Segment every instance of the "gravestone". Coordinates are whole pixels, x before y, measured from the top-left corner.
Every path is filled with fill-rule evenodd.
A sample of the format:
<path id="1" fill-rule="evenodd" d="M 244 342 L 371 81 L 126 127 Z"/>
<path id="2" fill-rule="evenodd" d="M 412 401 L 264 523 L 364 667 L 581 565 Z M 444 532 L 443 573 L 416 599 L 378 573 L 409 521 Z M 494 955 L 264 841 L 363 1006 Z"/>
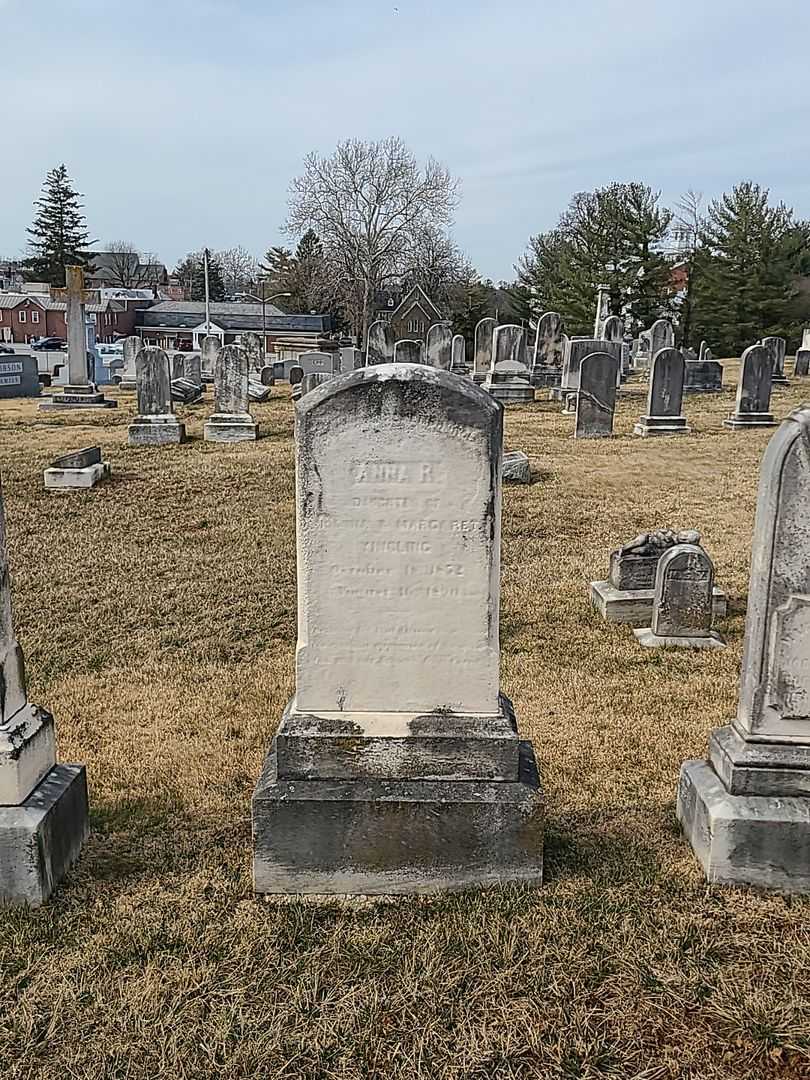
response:
<path id="1" fill-rule="evenodd" d="M 538 322 L 534 348 L 530 381 L 534 387 L 555 387 L 560 385 L 565 341 L 563 318 L 557 312 L 547 312 L 542 315 Z"/>
<path id="2" fill-rule="evenodd" d="M 265 351 L 263 347 L 261 336 L 257 333 L 253 332 L 242 333 L 240 340 L 240 345 L 247 355 L 249 377 L 256 377 L 265 363 Z"/>
<path id="3" fill-rule="evenodd" d="M 795 359 L 794 373 L 795 377 L 806 377 L 810 372 L 810 349 L 801 348 L 797 351 Z"/>
<path id="4" fill-rule="evenodd" d="M 620 362 L 615 356 L 600 352 L 590 354 L 583 359 L 580 369 L 580 388 L 576 397 L 575 438 L 603 438 L 612 436 L 616 398 L 616 392 Z"/>
<path id="5" fill-rule="evenodd" d="M 152 446 L 182 443 L 186 438 L 185 425 L 179 422 L 173 410 L 169 359 L 163 350 L 151 347 L 141 348 L 136 358 L 137 403 L 138 412 L 128 429 L 128 441 L 130 446 Z"/>
<path id="6" fill-rule="evenodd" d="M 263 402 L 269 399 L 272 393 L 272 387 L 263 383 L 257 379 L 249 378 L 248 385 L 248 395 L 249 401 Z"/>
<path id="7" fill-rule="evenodd" d="M 639 627 L 650 626 L 652 618 L 655 582 L 658 565 L 663 555 L 677 545 L 699 546 L 701 541 L 700 533 L 695 530 L 677 530 L 663 529 L 640 535 L 611 553 L 608 580 L 591 582 L 591 602 L 595 609 L 608 621 Z M 726 595 L 715 585 L 713 591 L 713 612 L 715 617 L 724 617 L 728 611 Z"/>
<path id="8" fill-rule="evenodd" d="M 482 385 L 485 390 L 502 403 L 529 403 L 535 400 L 535 390 L 531 384 L 526 352 L 526 332 L 523 327 L 516 325 L 505 325 L 496 327 L 493 334 L 493 355 L 490 371 Z"/>
<path id="9" fill-rule="evenodd" d="M 186 354 L 184 358 L 182 377 L 194 383 L 203 391 L 203 387 L 201 363 L 201 358 L 199 354 Z"/>
<path id="10" fill-rule="evenodd" d="M 61 490 L 90 489 L 110 474 L 110 465 L 102 460 L 100 447 L 93 446 L 58 457 L 44 471 L 44 483 L 46 490 Z"/>
<path id="11" fill-rule="evenodd" d="M 340 369 L 341 373 L 346 373 L 350 371 L 358 369 L 364 365 L 364 358 L 361 350 L 354 347 L 342 347 L 340 350 Z"/>
<path id="12" fill-rule="evenodd" d="M 185 359 L 185 354 L 178 352 L 171 357 L 171 377 L 173 381 L 184 377 L 185 369 L 184 365 Z"/>
<path id="13" fill-rule="evenodd" d="M 471 381 L 423 365 L 367 367 L 321 386 L 303 397 L 296 411 L 296 477 L 299 617 L 295 697 L 286 710 L 253 797 L 254 883 L 259 893 L 410 893 L 511 881 L 540 882 L 542 875 L 542 799 L 531 744 L 519 741 L 512 706 L 499 692 L 499 612 L 502 407 Z"/>
<path id="14" fill-rule="evenodd" d="M 423 345 L 421 341 L 404 339 L 396 342 L 394 349 L 393 359 L 395 363 L 423 364 Z"/>
<path id="15" fill-rule="evenodd" d="M 201 354 L 201 368 L 203 381 L 212 384 L 215 380 L 216 364 L 218 355 L 222 345 L 220 338 L 214 335 L 206 335 L 201 340 L 200 346 Z"/>
<path id="16" fill-rule="evenodd" d="M 450 370 L 455 374 L 462 376 L 468 375 L 468 369 L 466 357 L 466 343 L 463 335 L 458 334 L 453 336 L 452 340 L 451 355 L 451 366 Z"/>
<path id="17" fill-rule="evenodd" d="M 54 720 L 52 714 L 28 701 L 24 657 L 14 631 L 3 499 L 0 489 L 0 687 L 0 887 L 0 904 L 39 906 L 46 901 L 77 858 L 88 829 L 88 805 L 86 775 L 84 765 L 56 765 Z"/>
<path id="18" fill-rule="evenodd" d="M 299 354 L 297 364 L 303 371 L 305 375 L 313 373 L 325 373 L 331 375 L 340 373 L 340 352 L 307 351 Z"/>
<path id="19" fill-rule="evenodd" d="M 710 882 L 756 886 L 792 892 L 810 892 L 810 524 L 810 409 L 793 412 L 769 441 L 762 463 L 753 540 L 751 568 L 737 716 L 729 725 L 714 730 L 709 741 L 709 761 L 686 761 L 681 769 L 676 815 Z"/>
<path id="20" fill-rule="evenodd" d="M 120 388 L 134 390 L 137 384 L 135 362 L 137 354 L 143 347 L 143 341 L 137 335 L 130 335 L 123 341 L 123 364 L 115 380 Z"/>
<path id="21" fill-rule="evenodd" d="M 452 356 L 452 342 L 453 338 L 452 331 L 448 324 L 438 323 L 431 326 L 427 332 L 425 346 L 425 364 L 447 371 L 451 370 Z"/>
<path id="22" fill-rule="evenodd" d="M 602 336 L 605 340 L 614 343 L 623 343 L 624 339 L 624 320 L 619 315 L 610 315 L 604 320 Z"/>
<path id="23" fill-rule="evenodd" d="M 199 403 L 202 399 L 202 385 L 184 377 L 171 380 L 171 393 L 172 401 L 190 405 Z"/>
<path id="24" fill-rule="evenodd" d="M 723 368 L 719 362 L 711 359 L 700 359 L 695 361 L 687 361 L 685 369 L 684 393 L 703 392 L 720 392 L 723 388 L 722 384 Z M 711 357 L 711 351 L 706 348 L 704 356 Z"/>
<path id="25" fill-rule="evenodd" d="M 722 423 L 733 429 L 774 426 L 776 422 L 770 410 L 772 358 L 766 348 L 761 345 L 753 345 L 744 351 L 742 358 L 737 391 L 735 412 Z"/>
<path id="26" fill-rule="evenodd" d="M 66 289 L 53 291 L 54 299 L 64 298 L 66 305 L 68 366 L 68 381 L 61 394 L 53 395 L 39 405 L 39 410 L 102 408 L 112 408 L 117 406 L 117 401 L 107 400 L 90 379 L 88 364 L 88 349 L 85 305 L 91 295 L 84 291 L 84 272 L 82 266 L 65 266 Z"/>
<path id="27" fill-rule="evenodd" d="M 41 388 L 36 357 L 31 354 L 17 354 L 12 357 L 0 353 L 0 398 L 36 397 L 40 396 Z"/>
<path id="28" fill-rule="evenodd" d="M 204 426 L 204 441 L 229 443 L 257 440 L 258 427 L 249 411 L 249 356 L 241 346 L 226 345 L 218 353 L 214 390 L 214 412 Z"/>
<path id="29" fill-rule="evenodd" d="M 366 366 L 394 362 L 395 346 L 393 328 L 385 321 L 377 320 L 369 327 L 367 339 L 366 358 Z"/>
<path id="30" fill-rule="evenodd" d="M 698 649 L 723 648 L 725 644 L 720 636 L 712 630 L 713 609 L 714 571 L 712 562 L 702 547 L 688 544 L 681 544 L 673 547 L 662 556 L 657 566 L 651 627 L 633 629 L 638 643 L 647 648 L 674 647 L 686 647 Z"/>
<path id="31" fill-rule="evenodd" d="M 597 294 L 596 313 L 594 325 L 594 339 L 608 339 L 604 331 L 605 322 L 610 316 L 610 290 L 608 285 L 599 285 L 597 288 Z"/>
<path id="32" fill-rule="evenodd" d="M 504 483 L 530 484 L 531 480 L 531 472 L 529 458 L 523 451 L 512 451 L 503 453 L 502 466 L 502 478 Z"/>
<path id="33" fill-rule="evenodd" d="M 789 386 L 785 373 L 786 340 L 782 337 L 769 336 L 763 338 L 759 344 L 767 350 L 771 364 L 771 385 Z"/>
<path id="34" fill-rule="evenodd" d="M 688 434 L 690 430 L 682 413 L 683 396 L 686 365 L 680 351 L 674 348 L 663 348 L 654 356 L 650 371 L 647 406 L 647 414 L 641 417 L 634 427 L 634 433 L 643 437 L 654 436 Z"/>
<path id="35" fill-rule="evenodd" d="M 300 393 L 295 400 L 298 400 L 305 395 L 317 387 L 337 377 L 327 372 L 312 372 L 305 374 L 300 386 Z"/>
<path id="36" fill-rule="evenodd" d="M 487 317 L 482 319 L 476 324 L 474 342 L 473 380 L 479 384 L 484 382 L 488 375 L 492 364 L 494 330 L 496 326 L 496 319 Z"/>
<path id="37" fill-rule="evenodd" d="M 669 319 L 661 318 L 653 323 L 648 332 L 649 333 L 650 351 L 651 363 L 661 349 L 670 348 L 674 348 L 675 342 L 674 329 L 672 324 Z"/>
<path id="38" fill-rule="evenodd" d="M 265 365 L 261 370 L 259 374 L 259 382 L 266 387 L 273 387 L 275 384 L 274 369 L 272 365 Z"/>
<path id="39" fill-rule="evenodd" d="M 551 390 L 551 397 L 555 400 L 563 400 L 563 412 L 576 413 L 576 395 L 579 389 L 581 364 L 586 356 L 596 353 L 606 353 L 617 358 L 617 362 L 621 362 L 622 344 L 599 339 L 573 337 L 566 340 L 560 386 Z"/>
<path id="40" fill-rule="evenodd" d="M 648 370 L 651 363 L 649 332 L 642 332 L 634 343 L 634 347 L 632 351 L 632 365 L 634 370 L 641 372 Z"/>
<path id="41" fill-rule="evenodd" d="M 810 349 L 810 328 L 804 328 L 802 334 L 802 342 L 801 349 Z"/>

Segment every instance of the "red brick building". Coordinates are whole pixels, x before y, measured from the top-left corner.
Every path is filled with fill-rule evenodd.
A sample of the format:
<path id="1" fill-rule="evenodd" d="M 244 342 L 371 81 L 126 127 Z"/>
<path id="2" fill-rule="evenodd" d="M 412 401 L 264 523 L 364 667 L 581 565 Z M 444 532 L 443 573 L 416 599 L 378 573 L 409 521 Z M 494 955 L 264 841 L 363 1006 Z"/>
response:
<path id="1" fill-rule="evenodd" d="M 50 337 L 66 338 L 66 304 L 40 294 L 0 293 L 0 342 L 26 344 L 35 338 Z M 95 304 L 86 305 L 86 313 L 96 322 L 96 340 L 101 343 L 111 343 L 133 333 L 138 310 L 123 301 L 107 299 Z"/>

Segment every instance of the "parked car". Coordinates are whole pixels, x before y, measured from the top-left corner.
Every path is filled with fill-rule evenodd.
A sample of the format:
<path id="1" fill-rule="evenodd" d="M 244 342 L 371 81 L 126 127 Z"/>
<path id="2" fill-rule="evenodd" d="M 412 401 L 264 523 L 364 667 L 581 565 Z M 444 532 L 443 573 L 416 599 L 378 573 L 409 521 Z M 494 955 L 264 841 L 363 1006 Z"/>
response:
<path id="1" fill-rule="evenodd" d="M 57 337 L 48 337 L 39 339 L 35 342 L 31 342 L 30 349 L 37 351 L 55 351 L 64 349 L 67 346 L 65 340 Z"/>
<path id="2" fill-rule="evenodd" d="M 0 354 L 10 355 L 14 355 L 15 351 L 13 347 L 4 344 L 0 344 Z"/>

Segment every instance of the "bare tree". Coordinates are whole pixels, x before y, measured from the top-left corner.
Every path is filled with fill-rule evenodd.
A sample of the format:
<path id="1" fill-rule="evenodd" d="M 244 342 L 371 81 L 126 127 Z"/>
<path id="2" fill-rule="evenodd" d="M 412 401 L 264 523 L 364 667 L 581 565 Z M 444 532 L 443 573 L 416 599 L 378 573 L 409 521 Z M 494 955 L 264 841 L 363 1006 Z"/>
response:
<path id="1" fill-rule="evenodd" d="M 692 344 L 691 337 L 694 318 L 696 288 L 701 271 L 701 258 L 704 247 L 703 237 L 706 221 L 702 194 L 689 189 L 677 203 L 671 226 L 671 237 L 675 251 L 685 267 L 686 281 L 679 309 L 679 320 L 682 336 L 682 343 L 685 348 Z"/>
<path id="2" fill-rule="evenodd" d="M 312 152 L 304 161 L 304 172 L 291 182 L 287 233 L 297 236 L 312 228 L 319 236 L 336 281 L 343 282 L 347 310 L 354 314 L 355 332 L 366 338 L 371 300 L 384 281 L 407 270 L 409 252 L 423 230 L 449 224 L 458 199 L 458 185 L 446 168 L 431 158 L 422 168 L 401 140 L 393 137 L 376 142 L 342 141 L 331 156 L 325 159 Z"/>
<path id="3" fill-rule="evenodd" d="M 142 254 L 135 245 L 127 241 L 113 241 L 106 246 L 104 269 L 110 273 L 109 281 L 112 286 L 123 288 L 138 288 L 151 283 L 150 279 L 152 275 L 156 257 L 147 253 Z"/>
<path id="4" fill-rule="evenodd" d="M 254 290 L 259 271 L 259 264 L 256 258 L 240 246 L 216 252 L 216 258 L 221 268 L 226 291 L 230 294 Z"/>
<path id="5" fill-rule="evenodd" d="M 419 284 L 436 304 L 447 306 L 453 287 L 475 279 L 476 273 L 469 261 L 448 235 L 442 229 L 428 225 L 412 238 L 407 255 L 409 265 L 405 274 L 408 284 Z"/>

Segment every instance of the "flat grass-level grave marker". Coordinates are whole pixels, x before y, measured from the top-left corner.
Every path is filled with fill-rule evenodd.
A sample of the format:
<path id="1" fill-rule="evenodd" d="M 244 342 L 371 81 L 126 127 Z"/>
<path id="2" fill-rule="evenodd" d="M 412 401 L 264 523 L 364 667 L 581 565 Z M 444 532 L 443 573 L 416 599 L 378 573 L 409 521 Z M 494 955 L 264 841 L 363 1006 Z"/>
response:
<path id="1" fill-rule="evenodd" d="M 499 615 L 502 407 L 473 382 L 421 364 L 365 368 L 309 392 L 296 409 L 296 482 L 298 578 L 298 636 L 295 696 L 285 713 L 253 797 L 254 880 L 259 893 L 407 893 L 509 881 L 542 881 L 543 803 L 532 746 L 519 740 L 510 703 L 499 692 Z"/>
<path id="2" fill-rule="evenodd" d="M 221 348 L 217 356 L 214 393 L 214 412 L 204 426 L 204 441 L 228 443 L 257 440 L 258 427 L 249 411 L 249 356 L 241 346 L 228 345 Z"/>
<path id="3" fill-rule="evenodd" d="M 666 347 L 654 355 L 650 371 L 647 407 L 647 414 L 641 417 L 634 427 L 634 433 L 643 437 L 688 434 L 690 430 L 682 413 L 683 397 L 686 366 L 682 354 L 678 349 Z"/>
<path id="4" fill-rule="evenodd" d="M 88 803 L 84 765 L 56 765 L 54 721 L 51 714 L 28 701 L 23 653 L 14 633 L 2 493 L 0 489 L 0 698 L 0 903 L 39 905 L 45 902 L 78 856 L 87 831 Z"/>
<path id="5" fill-rule="evenodd" d="M 735 412 L 723 422 L 725 426 L 734 429 L 775 426 L 776 422 L 770 410 L 770 405 L 772 378 L 772 357 L 763 345 L 754 345 L 745 350 L 742 357 L 737 391 Z"/>
<path id="6" fill-rule="evenodd" d="M 617 385 L 620 371 L 620 359 L 602 352 L 589 354 L 583 361 L 580 372 L 580 388 L 576 398 L 576 408 L 574 437 L 579 439 L 588 438 L 603 438 L 612 436 L 615 410 Z"/>
<path id="7" fill-rule="evenodd" d="M 173 408 L 171 386 L 169 358 L 163 350 L 151 347 L 141 349 L 136 358 L 137 403 L 138 411 L 128 429 L 128 441 L 130 446 L 150 446 L 175 444 L 184 442 L 186 438 L 185 425 L 179 422 Z"/>
<path id="8" fill-rule="evenodd" d="M 795 411 L 771 438 L 762 463 L 755 524 L 737 719 L 711 733 L 708 762 L 688 760 L 681 769 L 677 808 L 678 818 L 710 882 L 752 885 L 810 893 L 810 408 Z"/>
<path id="9" fill-rule="evenodd" d="M 697 545 L 681 544 L 673 547 L 662 556 L 657 567 L 651 627 L 634 629 L 635 637 L 641 645 L 649 648 L 672 647 L 685 647 L 697 649 L 724 648 L 725 644 L 720 636 L 712 630 L 713 610 L 714 568 L 711 560 L 703 548 Z"/>

